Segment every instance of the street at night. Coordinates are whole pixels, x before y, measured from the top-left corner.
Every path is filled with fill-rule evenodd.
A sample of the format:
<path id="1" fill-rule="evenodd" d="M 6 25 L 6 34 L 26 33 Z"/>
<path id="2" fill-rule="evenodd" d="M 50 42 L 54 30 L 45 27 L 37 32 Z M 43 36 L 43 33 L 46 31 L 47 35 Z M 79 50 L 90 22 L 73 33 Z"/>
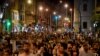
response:
<path id="1" fill-rule="evenodd" d="M 100 56 L 100 0 L 0 0 L 0 56 Z"/>

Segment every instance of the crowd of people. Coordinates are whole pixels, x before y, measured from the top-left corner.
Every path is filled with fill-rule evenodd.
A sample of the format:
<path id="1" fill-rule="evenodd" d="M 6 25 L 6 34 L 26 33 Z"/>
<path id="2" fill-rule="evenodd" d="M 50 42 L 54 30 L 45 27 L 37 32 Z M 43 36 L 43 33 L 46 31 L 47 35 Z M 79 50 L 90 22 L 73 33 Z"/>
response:
<path id="1" fill-rule="evenodd" d="M 6 34 L 8 33 L 2 34 L 1 33 L 0 40 L 0 56 L 100 56 L 100 43 L 98 39 L 99 39 L 99 35 L 95 40 L 95 37 L 94 36 L 90 37 L 91 36 L 86 36 L 83 34 L 75 33 L 73 32 L 69 33 L 71 32 L 57 33 L 41 32 L 42 33 L 28 32 L 22 32 L 18 33 L 14 33 Z"/>

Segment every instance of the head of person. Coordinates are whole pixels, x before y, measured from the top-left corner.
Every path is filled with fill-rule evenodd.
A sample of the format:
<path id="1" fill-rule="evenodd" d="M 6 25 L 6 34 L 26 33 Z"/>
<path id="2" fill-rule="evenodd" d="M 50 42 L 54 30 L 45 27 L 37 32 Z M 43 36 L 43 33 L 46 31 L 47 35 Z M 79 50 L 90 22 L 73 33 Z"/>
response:
<path id="1" fill-rule="evenodd" d="M 89 44 L 88 43 L 84 43 L 83 45 L 84 51 L 86 51 L 87 52 L 89 48 Z"/>
<path id="2" fill-rule="evenodd" d="M 3 52 L 3 56 L 10 56 L 9 52 L 5 51 L 7 52 Z"/>
<path id="3" fill-rule="evenodd" d="M 72 50 L 73 51 L 75 51 L 76 52 L 78 47 L 75 45 L 73 45 Z"/>
<path id="4" fill-rule="evenodd" d="M 73 44 L 69 43 L 67 45 L 67 51 L 70 51 L 68 52 L 72 51 L 72 45 Z"/>
<path id="5" fill-rule="evenodd" d="M 27 42 L 26 41 L 23 45 L 23 49 L 28 51 L 30 48 L 30 44 Z"/>
<path id="6" fill-rule="evenodd" d="M 57 55 L 62 54 L 64 54 L 64 44 L 62 43 L 58 43 L 57 46 Z"/>
<path id="7" fill-rule="evenodd" d="M 93 48 L 94 50 L 98 50 L 99 46 L 99 44 L 100 43 L 97 42 L 93 43 Z"/>
<path id="8" fill-rule="evenodd" d="M 27 56 L 27 51 L 23 49 L 20 49 L 18 56 Z"/>

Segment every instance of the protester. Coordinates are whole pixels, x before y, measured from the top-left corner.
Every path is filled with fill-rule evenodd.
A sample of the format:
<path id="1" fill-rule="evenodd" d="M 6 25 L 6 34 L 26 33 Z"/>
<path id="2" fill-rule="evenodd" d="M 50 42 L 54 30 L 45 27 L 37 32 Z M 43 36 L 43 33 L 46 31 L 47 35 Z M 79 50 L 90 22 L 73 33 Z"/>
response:
<path id="1" fill-rule="evenodd" d="M 2 56 L 97 56 L 95 55 L 100 56 L 100 42 L 92 38 L 92 36 L 89 40 L 89 37 L 84 35 L 84 34 L 75 33 L 75 35 L 72 33 L 67 32 L 63 33 L 56 33 L 42 32 L 38 32 L 38 33 L 33 31 L 32 33 L 30 32 L 22 32 L 16 33 L 18 32 L 11 34 L 13 35 L 9 34 L 2 34 L 2 38 L 3 37 L 1 40 L 0 45 L 0 56 L 2 53 Z M 12 42 L 13 40 L 14 42 Z M 15 42 L 15 44 L 13 43 Z"/>

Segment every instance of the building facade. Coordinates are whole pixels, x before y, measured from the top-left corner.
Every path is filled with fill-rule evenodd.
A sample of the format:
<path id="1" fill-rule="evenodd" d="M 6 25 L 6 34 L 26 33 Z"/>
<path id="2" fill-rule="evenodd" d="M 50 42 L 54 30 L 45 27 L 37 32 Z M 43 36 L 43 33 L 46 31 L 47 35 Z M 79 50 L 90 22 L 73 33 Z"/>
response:
<path id="1" fill-rule="evenodd" d="M 36 22 L 36 0 L 6 0 L 2 7 L 4 8 L 2 8 L 3 12 L 3 15 L 4 13 L 2 21 L 2 26 L 0 26 L 4 28 L 1 30 L 0 31 L 10 32 L 13 31 L 20 31 L 22 26 L 25 24 L 26 25 L 32 24 L 32 23 Z M 27 2 L 32 1 L 29 3 Z"/>
<path id="2" fill-rule="evenodd" d="M 92 27 L 91 22 L 91 18 L 93 10 L 93 5 L 94 5 L 92 0 L 78 0 L 76 1 L 75 2 L 75 6 L 74 7 L 76 8 L 74 12 L 75 12 L 74 15 L 75 16 L 76 15 L 76 17 L 77 17 L 79 21 L 78 20 L 79 24 L 79 31 L 84 32 L 88 31 L 86 30 L 91 30 Z M 74 17 L 75 21 L 77 19 Z M 77 12 L 78 12 L 78 13 L 77 14 Z"/>
<path id="3" fill-rule="evenodd" d="M 74 30 L 75 32 L 79 32 L 79 21 L 80 17 L 79 19 L 79 13 L 78 6 L 79 0 L 75 0 L 77 1 L 74 1 L 74 19 L 73 24 Z"/>

